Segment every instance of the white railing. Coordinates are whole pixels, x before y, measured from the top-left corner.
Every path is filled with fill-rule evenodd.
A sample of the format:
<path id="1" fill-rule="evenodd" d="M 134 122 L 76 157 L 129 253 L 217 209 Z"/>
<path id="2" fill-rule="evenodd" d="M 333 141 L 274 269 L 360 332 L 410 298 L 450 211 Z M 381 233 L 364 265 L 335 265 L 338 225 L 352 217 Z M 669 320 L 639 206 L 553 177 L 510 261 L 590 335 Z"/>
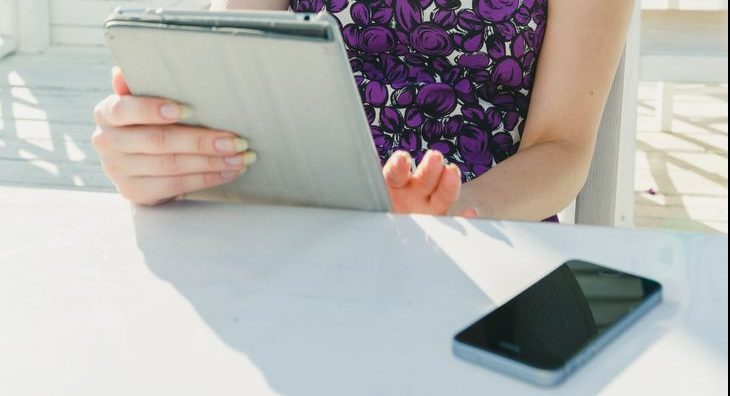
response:
<path id="1" fill-rule="evenodd" d="M 101 26 L 105 18 L 119 5 L 144 8 L 149 7 L 200 9 L 204 8 L 209 4 L 209 0 L 0 0 L 0 33 L 7 43 L 17 43 L 17 49 L 22 52 L 31 53 L 41 52 L 51 45 L 92 46 L 103 46 L 103 34 Z"/>
<path id="2" fill-rule="evenodd" d="M 50 43 L 49 11 L 48 0 L 0 0 L 0 32 L 8 46 L 5 51 L 17 49 L 24 52 L 38 52 L 42 51 L 48 47 Z"/>
<path id="3" fill-rule="evenodd" d="M 667 9 L 676 10 L 727 10 L 728 6 L 728 0 L 642 0 L 642 8 L 646 10 L 669 10 Z"/>
<path id="4" fill-rule="evenodd" d="M 654 126 L 655 130 L 667 130 L 671 129 L 675 83 L 726 83 L 728 79 L 728 25 L 727 0 L 643 0 L 641 56 L 640 68 L 642 81 L 657 81 L 657 102 Z"/>
<path id="5" fill-rule="evenodd" d="M 0 0 L 0 59 L 1 59 L 16 49 L 16 24 L 17 20 L 16 15 L 15 0 Z"/>

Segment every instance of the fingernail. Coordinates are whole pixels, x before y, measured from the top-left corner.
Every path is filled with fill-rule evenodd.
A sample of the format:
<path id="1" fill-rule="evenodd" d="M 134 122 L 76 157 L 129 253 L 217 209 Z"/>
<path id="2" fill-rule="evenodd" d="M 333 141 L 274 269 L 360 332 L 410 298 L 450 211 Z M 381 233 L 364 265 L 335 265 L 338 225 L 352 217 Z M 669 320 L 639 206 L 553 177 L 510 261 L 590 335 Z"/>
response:
<path id="1" fill-rule="evenodd" d="M 182 110 L 178 104 L 172 103 L 167 103 L 160 107 L 160 115 L 164 118 L 172 120 L 176 120 L 180 119 L 182 114 Z"/>
<path id="2" fill-rule="evenodd" d="M 114 76 L 121 72 L 121 69 L 117 66 L 113 66 L 111 70 L 111 75 Z"/>
<path id="3" fill-rule="evenodd" d="M 185 105 L 179 105 L 180 111 L 180 119 L 182 120 L 189 119 L 193 114 L 193 109 Z"/>
<path id="4" fill-rule="evenodd" d="M 249 146 L 249 142 L 245 139 L 240 138 L 236 138 L 235 141 L 235 146 L 236 152 L 244 152 L 248 150 Z"/>
<path id="5" fill-rule="evenodd" d="M 234 153 L 243 152 L 247 150 L 249 146 L 248 141 L 241 138 L 237 138 L 225 137 L 223 138 L 219 138 L 214 141 L 214 146 L 218 151 L 226 153 Z"/>
<path id="6" fill-rule="evenodd" d="M 238 166 L 245 165 L 245 161 L 243 157 L 244 156 L 238 155 L 237 156 L 233 156 L 224 158 L 225 163 L 230 166 Z"/>
<path id="7" fill-rule="evenodd" d="M 252 151 L 248 151 L 243 154 L 243 160 L 246 165 L 251 165 L 257 161 L 257 153 Z"/>
<path id="8" fill-rule="evenodd" d="M 242 172 L 234 171 L 224 171 L 220 173 L 220 175 L 223 180 L 231 180 L 236 178 Z"/>
<path id="9" fill-rule="evenodd" d="M 181 120 L 189 118 L 192 114 L 192 109 L 184 105 L 179 104 L 170 102 L 163 105 L 160 109 L 160 115 L 164 118 L 172 120 Z"/>

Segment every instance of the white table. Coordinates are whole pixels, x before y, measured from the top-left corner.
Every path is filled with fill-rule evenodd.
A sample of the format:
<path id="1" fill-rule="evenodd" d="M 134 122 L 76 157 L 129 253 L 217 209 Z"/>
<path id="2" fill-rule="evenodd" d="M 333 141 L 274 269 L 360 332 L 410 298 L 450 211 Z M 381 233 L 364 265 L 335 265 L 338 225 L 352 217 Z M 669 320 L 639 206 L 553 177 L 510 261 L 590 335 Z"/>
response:
<path id="1" fill-rule="evenodd" d="M 0 188 L 0 395 L 407 395 L 652 394 L 727 394 L 728 267 L 726 236 L 450 219 L 320 210 L 191 203 L 177 203 L 161 208 L 133 208 L 113 194 Z M 570 258 L 583 258 L 658 279 L 665 286 L 665 301 L 559 388 L 540 389 L 452 357 L 450 347 L 453 334 Z"/>

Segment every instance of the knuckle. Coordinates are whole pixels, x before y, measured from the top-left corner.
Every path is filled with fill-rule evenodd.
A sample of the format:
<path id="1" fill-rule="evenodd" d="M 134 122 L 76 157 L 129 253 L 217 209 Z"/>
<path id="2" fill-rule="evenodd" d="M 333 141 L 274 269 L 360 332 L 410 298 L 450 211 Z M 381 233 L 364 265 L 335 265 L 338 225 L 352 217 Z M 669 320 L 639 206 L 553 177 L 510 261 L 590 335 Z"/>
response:
<path id="1" fill-rule="evenodd" d="M 110 95 L 101 101 L 95 106 L 93 110 L 93 114 L 95 122 L 99 125 L 104 124 L 109 122 L 109 116 L 110 114 L 109 109 L 119 100 L 117 95 Z"/>
<path id="2" fill-rule="evenodd" d="M 203 153 L 207 152 L 207 137 L 202 134 L 196 134 L 195 141 L 196 148 L 198 153 Z"/>
<path id="3" fill-rule="evenodd" d="M 109 145 L 108 139 L 108 135 L 102 128 L 98 127 L 97 128 L 92 135 L 91 142 L 92 146 L 97 152 L 101 152 L 106 151 Z"/>
<path id="4" fill-rule="evenodd" d="M 160 153 L 164 152 L 167 143 L 166 135 L 165 131 L 163 127 L 158 126 L 150 129 L 147 134 L 147 140 L 150 148 L 155 152 Z"/>
<path id="5" fill-rule="evenodd" d="M 203 183 L 205 188 L 214 186 L 218 184 L 220 180 L 220 177 L 218 173 L 207 173 L 203 175 Z"/>
<path id="6" fill-rule="evenodd" d="M 93 114 L 96 125 L 101 124 L 105 121 L 105 115 L 104 106 L 106 102 L 107 101 L 102 101 L 95 106 L 93 110 Z"/>
<path id="7" fill-rule="evenodd" d="M 221 158 L 211 156 L 207 158 L 207 169 L 210 170 L 215 170 L 224 168 L 224 160 Z"/>
<path id="8" fill-rule="evenodd" d="M 187 181 L 185 176 L 177 176 L 170 178 L 169 184 L 168 188 L 169 188 L 170 195 L 180 195 L 186 192 Z"/>
<path id="9" fill-rule="evenodd" d="M 113 161 L 107 160 L 102 160 L 102 167 L 106 175 L 110 177 L 110 178 L 114 178 L 115 175 L 119 174 L 120 166 Z"/>
<path id="10" fill-rule="evenodd" d="M 118 119 L 122 113 L 123 109 L 122 98 L 117 95 L 113 95 L 107 98 L 106 104 L 102 109 L 102 116 L 107 120 L 112 119 Z"/>
<path id="11" fill-rule="evenodd" d="M 180 171 L 181 169 L 180 157 L 176 154 L 169 154 L 161 157 L 160 166 L 161 170 L 168 172 L 176 173 Z"/>

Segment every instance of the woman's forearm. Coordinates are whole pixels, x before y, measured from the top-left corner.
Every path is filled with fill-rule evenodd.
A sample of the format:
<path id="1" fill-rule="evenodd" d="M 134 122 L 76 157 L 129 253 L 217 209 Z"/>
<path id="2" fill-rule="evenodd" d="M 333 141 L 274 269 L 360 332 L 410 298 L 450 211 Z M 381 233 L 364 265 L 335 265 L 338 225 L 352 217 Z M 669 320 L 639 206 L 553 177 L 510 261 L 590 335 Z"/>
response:
<path id="1" fill-rule="evenodd" d="M 602 114 L 621 55 L 635 4 L 635 0 L 549 0 L 547 27 L 539 57 L 533 89 L 531 93 L 530 106 L 518 152 L 478 178 L 463 186 L 459 207 L 476 207 L 482 217 L 534 221 L 544 219 L 565 208 L 575 197 L 583 186 L 588 174 Z"/>
<path id="2" fill-rule="evenodd" d="M 476 179 L 463 185 L 460 199 L 455 208 L 455 213 L 468 208 L 476 208 L 480 217 L 510 220 L 540 221 L 554 215 L 569 205 L 585 182 L 593 151 L 573 146 L 567 143 L 557 141 L 537 144 L 519 152 Z"/>
<path id="3" fill-rule="evenodd" d="M 289 0 L 213 0 L 211 3 L 211 11 L 237 10 L 287 10 L 289 6 Z"/>

